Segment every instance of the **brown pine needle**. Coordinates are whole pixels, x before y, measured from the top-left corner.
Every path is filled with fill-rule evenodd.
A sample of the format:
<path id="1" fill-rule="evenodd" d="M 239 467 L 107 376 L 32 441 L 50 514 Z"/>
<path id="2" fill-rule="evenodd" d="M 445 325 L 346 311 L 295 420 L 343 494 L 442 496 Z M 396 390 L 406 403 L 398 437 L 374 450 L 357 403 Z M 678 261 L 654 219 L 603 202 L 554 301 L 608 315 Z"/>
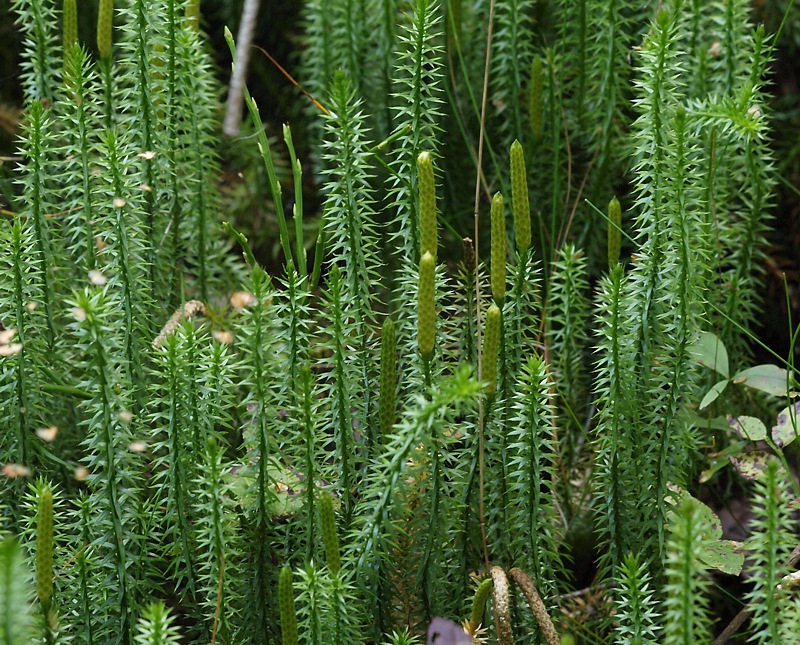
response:
<path id="1" fill-rule="evenodd" d="M 330 112 L 307 91 L 283 68 L 279 62 L 264 49 L 257 45 L 251 45 L 256 49 L 266 56 L 275 67 L 295 86 L 317 107 L 327 116 L 330 116 Z"/>

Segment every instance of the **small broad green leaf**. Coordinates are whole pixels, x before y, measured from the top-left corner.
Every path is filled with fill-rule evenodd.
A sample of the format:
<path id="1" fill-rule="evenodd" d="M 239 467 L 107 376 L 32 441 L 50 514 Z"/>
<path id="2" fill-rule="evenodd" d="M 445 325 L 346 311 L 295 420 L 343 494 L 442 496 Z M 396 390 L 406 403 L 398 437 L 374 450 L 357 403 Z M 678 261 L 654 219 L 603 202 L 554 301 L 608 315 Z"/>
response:
<path id="1" fill-rule="evenodd" d="M 799 431 L 797 417 L 800 412 L 800 403 L 796 403 L 792 406 L 788 406 L 778 414 L 776 424 L 772 429 L 772 439 L 780 449 L 790 444 L 796 439 Z"/>
<path id="2" fill-rule="evenodd" d="M 729 377 L 729 368 L 728 355 L 725 347 L 721 340 L 714 334 L 710 332 L 701 332 L 700 336 L 697 341 L 690 350 L 696 361 L 700 364 L 708 367 L 714 370 L 726 379 Z"/>
<path id="3" fill-rule="evenodd" d="M 669 500 L 676 508 L 686 501 L 695 507 L 698 519 L 705 525 L 706 529 L 702 533 L 706 539 L 715 540 L 722 536 L 722 531 L 721 522 L 716 515 L 707 505 L 693 497 L 686 490 L 674 485 L 667 485 L 672 492 Z M 670 513 L 670 520 L 674 519 L 674 514 Z"/>
<path id="4" fill-rule="evenodd" d="M 748 416 L 741 416 L 735 417 L 728 414 L 727 418 L 729 426 L 732 429 L 742 438 L 752 441 L 759 441 L 765 439 L 767 435 L 767 430 L 765 426 L 759 419 Z"/>
<path id="5" fill-rule="evenodd" d="M 271 482 L 269 503 L 271 512 L 277 516 L 288 516 L 300 510 L 303 504 L 305 485 L 298 474 L 287 468 L 273 464 L 267 469 Z M 232 481 L 231 490 L 243 507 L 247 508 L 255 502 L 256 494 L 256 478 L 253 472 L 242 469 L 236 473 L 236 477 Z"/>
<path id="6" fill-rule="evenodd" d="M 708 468 L 702 472 L 699 478 L 699 483 L 705 483 L 711 479 L 716 473 L 725 467 L 730 463 L 728 456 L 718 455 L 718 456 L 711 458 L 709 462 L 710 464 Z"/>
<path id="7" fill-rule="evenodd" d="M 722 527 L 720 519 L 707 505 L 693 497 L 686 491 L 676 486 L 668 486 L 672 492 L 671 497 L 676 506 L 688 501 L 695 509 L 696 515 L 703 527 L 700 537 L 699 558 L 706 567 L 734 575 L 738 575 L 741 571 L 744 559 L 743 554 L 739 552 L 739 544 L 729 540 L 720 540 L 722 533 Z M 669 513 L 670 522 L 674 521 L 674 513 Z"/>
<path id="8" fill-rule="evenodd" d="M 786 370 L 775 365 L 768 364 L 751 367 L 738 373 L 732 378 L 733 382 L 745 385 L 751 388 L 771 394 L 775 396 L 786 396 L 787 392 L 787 374 Z"/>
<path id="9" fill-rule="evenodd" d="M 708 481 L 719 471 L 730 464 L 730 456 L 738 456 L 743 453 L 748 444 L 743 441 L 736 441 L 720 452 L 709 455 L 709 468 L 702 472 L 699 478 L 699 483 L 704 483 Z"/>
<path id="10" fill-rule="evenodd" d="M 737 457 L 730 457 L 731 462 L 743 477 L 750 480 L 755 480 L 761 477 L 762 473 L 766 470 L 767 465 L 772 456 L 766 452 L 758 451 L 748 452 Z"/>
<path id="11" fill-rule="evenodd" d="M 740 543 L 730 540 L 717 540 L 719 541 L 710 542 L 703 544 L 699 554 L 699 558 L 701 562 L 711 569 L 717 570 L 730 575 L 740 575 L 744 561 L 744 554 L 741 550 Z"/>
<path id="12" fill-rule="evenodd" d="M 729 431 L 730 427 L 726 417 L 712 417 L 714 418 L 703 417 L 693 413 L 688 409 L 685 417 L 688 423 L 698 428 L 707 429 L 715 429 L 723 431 Z"/>
<path id="13" fill-rule="evenodd" d="M 715 401 L 724 390 L 730 381 L 724 380 L 716 383 L 711 387 L 701 401 L 699 409 L 702 410 Z"/>

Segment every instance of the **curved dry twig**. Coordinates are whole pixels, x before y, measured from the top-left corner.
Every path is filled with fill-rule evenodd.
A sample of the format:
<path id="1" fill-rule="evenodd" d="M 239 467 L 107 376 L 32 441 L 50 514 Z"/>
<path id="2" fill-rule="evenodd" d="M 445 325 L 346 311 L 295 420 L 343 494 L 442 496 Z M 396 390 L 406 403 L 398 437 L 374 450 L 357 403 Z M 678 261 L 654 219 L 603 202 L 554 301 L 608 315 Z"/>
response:
<path id="1" fill-rule="evenodd" d="M 493 602 L 495 623 L 498 643 L 500 645 L 514 645 L 514 640 L 511 625 L 508 579 L 503 569 L 498 566 L 494 566 L 489 570 L 493 581 L 492 598 Z"/>
<path id="2" fill-rule="evenodd" d="M 539 625 L 541 631 L 549 645 L 559 645 L 560 639 L 558 634 L 544 604 L 539 595 L 531 578 L 525 572 L 520 569 L 515 567 L 510 570 L 509 574 L 522 591 L 525 596 L 534 615 Z"/>

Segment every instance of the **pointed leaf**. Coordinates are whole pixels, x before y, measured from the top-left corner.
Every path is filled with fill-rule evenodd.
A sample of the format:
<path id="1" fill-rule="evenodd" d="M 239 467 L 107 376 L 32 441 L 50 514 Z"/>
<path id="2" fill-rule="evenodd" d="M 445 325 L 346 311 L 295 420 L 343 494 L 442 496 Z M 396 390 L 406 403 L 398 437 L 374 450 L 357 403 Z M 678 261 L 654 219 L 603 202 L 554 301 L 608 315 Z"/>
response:
<path id="1" fill-rule="evenodd" d="M 702 472 L 699 479 L 699 483 L 704 483 L 708 481 L 721 469 L 730 464 L 730 456 L 737 457 L 743 453 L 748 444 L 743 441 L 736 441 L 719 453 L 713 453 L 709 455 L 709 466 L 706 470 Z"/>
<path id="2" fill-rule="evenodd" d="M 721 340 L 714 334 L 710 332 L 701 332 L 700 337 L 691 349 L 691 352 L 697 362 L 714 370 L 720 374 L 726 380 L 729 376 L 729 368 L 728 355 L 725 347 Z"/>
<path id="3" fill-rule="evenodd" d="M 742 371 L 735 375 L 732 380 L 736 383 L 740 383 L 752 388 L 777 396 L 786 396 L 787 392 L 787 374 L 786 370 L 775 365 L 769 364 L 755 366 Z"/>
<path id="4" fill-rule="evenodd" d="M 759 419 L 748 416 L 741 416 L 735 417 L 728 414 L 727 418 L 729 426 L 742 438 L 752 441 L 759 441 L 765 439 L 767 435 L 767 430 L 765 426 Z"/>
<path id="5" fill-rule="evenodd" d="M 777 423 L 772 429 L 772 438 L 776 445 L 780 448 L 787 446 L 795 440 L 800 430 L 798 427 L 798 413 L 800 413 L 800 403 L 796 403 L 792 406 L 788 406 L 777 415 Z"/>
<path id="6" fill-rule="evenodd" d="M 766 470 L 767 464 L 773 455 L 760 451 L 753 451 L 742 455 L 739 457 L 731 457 L 731 462 L 743 477 L 750 480 L 755 480 L 761 477 L 762 473 Z"/>
<path id="7" fill-rule="evenodd" d="M 709 467 L 702 472 L 699 478 L 699 483 L 706 483 L 719 471 L 730 463 L 728 456 L 718 456 L 711 459 L 710 458 Z"/>
<path id="8" fill-rule="evenodd" d="M 702 410 L 715 401 L 724 390 L 729 382 L 727 379 L 714 384 L 702 399 L 699 409 Z"/>

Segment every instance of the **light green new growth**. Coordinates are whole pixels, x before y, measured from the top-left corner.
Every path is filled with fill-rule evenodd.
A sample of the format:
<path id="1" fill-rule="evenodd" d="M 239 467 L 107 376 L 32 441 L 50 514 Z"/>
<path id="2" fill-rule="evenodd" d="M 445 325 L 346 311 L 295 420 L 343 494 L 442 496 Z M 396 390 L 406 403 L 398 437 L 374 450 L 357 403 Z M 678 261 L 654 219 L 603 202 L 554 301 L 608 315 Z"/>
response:
<path id="1" fill-rule="evenodd" d="M 419 269 L 418 294 L 418 305 L 417 312 L 418 316 L 417 337 L 418 348 L 424 360 L 429 361 L 433 356 L 435 343 L 436 327 L 435 304 L 435 260 L 430 252 L 425 252 L 420 260 Z"/>
<path id="2" fill-rule="evenodd" d="M 493 586 L 492 578 L 488 577 L 481 582 L 475 592 L 473 600 L 471 613 L 469 621 L 469 626 L 473 633 L 483 624 L 483 620 L 486 603 Z"/>
<path id="3" fill-rule="evenodd" d="M 753 564 L 754 587 L 746 596 L 753 610 L 752 620 L 754 631 L 753 641 L 764 645 L 781 642 L 780 630 L 783 614 L 791 598 L 789 585 L 782 579 L 797 567 L 786 567 L 796 540 L 798 522 L 791 508 L 791 497 L 789 479 L 777 458 L 770 459 L 756 484 L 753 524 L 754 534 L 748 542 L 751 546 L 750 557 Z"/>
<path id="4" fill-rule="evenodd" d="M 429 252 L 435 261 L 437 257 L 438 237 L 436 216 L 436 193 L 433 164 L 429 152 L 424 151 L 417 157 L 417 165 L 419 192 L 419 216 L 420 238 L 420 257 Z"/>
<path id="5" fill-rule="evenodd" d="M 690 500 L 683 500 L 675 510 L 672 521 L 671 532 L 666 551 L 666 571 L 667 581 L 664 591 L 663 643 L 710 643 L 710 630 L 707 593 L 711 585 L 700 557 L 711 529 L 699 511 L 700 505 L 692 504 Z"/>
<path id="6" fill-rule="evenodd" d="M 526 167 L 523 148 L 519 141 L 515 139 L 510 148 L 510 164 L 512 207 L 513 213 L 515 242 L 517 251 L 521 256 L 525 254 L 531 245 L 531 218 Z"/>
<path id="7" fill-rule="evenodd" d="M 165 606 L 163 601 L 154 601 L 145 607 L 137 624 L 137 632 L 135 636 L 135 645 L 177 645 L 181 642 L 179 627 L 175 624 L 175 620 L 169 609 Z"/>
<path id="8" fill-rule="evenodd" d="M 492 303 L 486 313 L 484 337 L 483 342 L 482 369 L 481 379 L 487 383 L 486 390 L 487 394 L 494 394 L 496 390 L 497 380 L 497 361 L 500 342 L 501 326 L 501 320 L 502 314 L 500 308 L 494 303 Z"/>
<path id="9" fill-rule="evenodd" d="M 492 294 L 495 302 L 502 306 L 506 291 L 506 242 L 505 219 L 504 201 L 501 193 L 496 193 L 492 199 L 491 210 L 491 280 Z"/>

